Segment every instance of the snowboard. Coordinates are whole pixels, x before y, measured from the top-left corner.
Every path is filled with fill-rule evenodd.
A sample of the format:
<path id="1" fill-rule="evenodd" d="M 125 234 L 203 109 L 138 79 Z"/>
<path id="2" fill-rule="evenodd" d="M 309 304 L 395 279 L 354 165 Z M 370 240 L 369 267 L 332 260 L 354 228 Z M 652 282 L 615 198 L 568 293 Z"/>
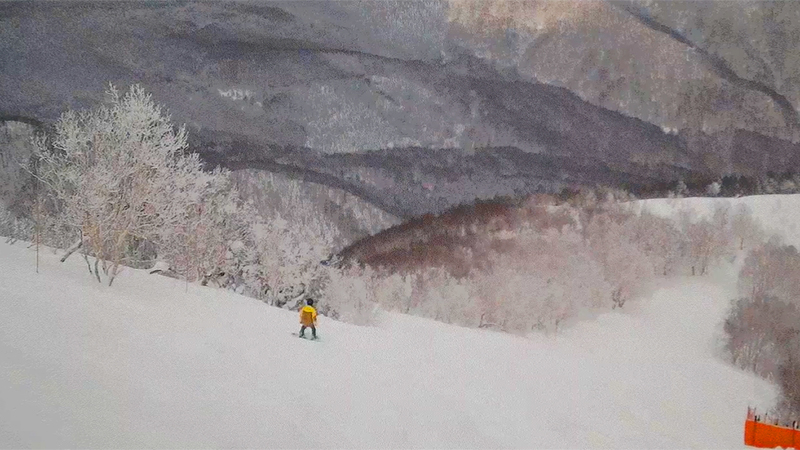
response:
<path id="1" fill-rule="evenodd" d="M 299 333 L 300 332 L 292 332 L 291 334 L 296 337 L 299 337 L 302 339 L 308 340 L 311 341 L 320 341 L 320 337 L 318 335 L 316 338 L 312 338 L 309 334 L 304 335 L 304 336 L 300 337 Z"/>

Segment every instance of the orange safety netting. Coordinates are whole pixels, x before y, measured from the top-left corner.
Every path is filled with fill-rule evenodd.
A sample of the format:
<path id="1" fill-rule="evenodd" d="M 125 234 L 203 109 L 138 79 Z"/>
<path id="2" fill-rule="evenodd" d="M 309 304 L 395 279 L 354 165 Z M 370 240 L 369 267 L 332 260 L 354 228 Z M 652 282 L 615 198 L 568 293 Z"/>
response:
<path id="1" fill-rule="evenodd" d="M 793 423 L 791 427 L 779 426 L 777 423 L 773 424 L 767 423 L 766 419 L 762 421 L 762 417 L 755 414 L 755 409 L 748 408 L 747 418 L 745 422 L 744 433 L 744 444 L 750 446 L 760 448 L 792 448 L 800 450 L 800 429 L 797 429 L 797 422 Z"/>

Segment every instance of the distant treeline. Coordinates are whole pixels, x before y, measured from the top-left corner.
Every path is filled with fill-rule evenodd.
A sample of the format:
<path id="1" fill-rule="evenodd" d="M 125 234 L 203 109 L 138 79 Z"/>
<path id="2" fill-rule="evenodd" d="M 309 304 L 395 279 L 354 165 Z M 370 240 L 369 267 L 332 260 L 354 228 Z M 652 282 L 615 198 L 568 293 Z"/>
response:
<path id="1" fill-rule="evenodd" d="M 655 182 L 645 186 L 629 186 L 623 185 L 622 189 L 632 194 L 638 198 L 663 198 L 672 196 L 695 197 L 715 196 L 722 197 L 730 197 L 771 194 L 787 194 L 800 192 L 800 174 L 789 172 L 778 173 L 770 171 L 764 177 L 757 177 L 740 175 L 712 176 L 701 174 L 688 174 L 684 179 L 660 182 Z M 577 193 L 579 189 L 565 189 L 558 197 L 565 199 Z"/>

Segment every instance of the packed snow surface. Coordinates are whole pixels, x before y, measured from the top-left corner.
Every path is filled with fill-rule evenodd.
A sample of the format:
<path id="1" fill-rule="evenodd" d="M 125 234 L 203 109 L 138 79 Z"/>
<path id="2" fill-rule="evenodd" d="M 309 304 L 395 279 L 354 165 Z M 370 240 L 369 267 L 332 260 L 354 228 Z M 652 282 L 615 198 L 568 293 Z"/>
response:
<path id="1" fill-rule="evenodd" d="M 75 256 L 62 265 L 50 250 L 40 254 L 40 271 L 34 272 L 34 249 L 0 243 L 0 447 L 111 447 L 388 448 L 743 448 L 743 423 L 747 406 L 770 407 L 776 392 L 772 385 L 726 363 L 721 356 L 721 321 L 734 295 L 735 271 L 727 267 L 704 277 L 674 279 L 655 289 L 649 297 L 572 326 L 556 335 L 535 334 L 527 337 L 457 327 L 399 314 L 384 314 L 376 327 L 358 327 L 320 317 L 320 341 L 301 340 L 290 333 L 298 331 L 297 313 L 269 307 L 254 299 L 127 269 L 110 288 L 92 281 L 83 260 Z"/>

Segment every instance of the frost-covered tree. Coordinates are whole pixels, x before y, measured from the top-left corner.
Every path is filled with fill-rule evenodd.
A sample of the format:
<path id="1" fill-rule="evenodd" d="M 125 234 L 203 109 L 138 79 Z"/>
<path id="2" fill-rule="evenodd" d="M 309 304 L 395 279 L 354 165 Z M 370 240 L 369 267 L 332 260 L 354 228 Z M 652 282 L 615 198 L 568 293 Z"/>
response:
<path id="1" fill-rule="evenodd" d="M 81 248 L 85 254 L 94 258 L 93 274 L 100 280 L 100 266 L 111 284 L 122 265 L 145 266 L 162 257 L 171 259 L 180 266 L 179 255 L 188 253 L 191 247 L 194 271 L 207 272 L 225 248 L 225 241 L 239 237 L 239 229 L 232 235 L 213 222 L 225 222 L 224 214 L 235 216 L 235 193 L 224 170 L 205 172 L 197 155 L 188 153 L 186 129 L 173 127 L 168 116 L 141 87 L 134 85 L 123 95 L 112 85 L 107 91 L 107 103 L 92 110 L 64 113 L 57 123 L 49 146 L 40 141 L 37 149 L 38 165 L 36 173 L 42 183 L 60 221 L 76 240 L 73 249 Z M 185 265 L 187 275 L 191 266 Z"/>
<path id="2" fill-rule="evenodd" d="M 772 241 L 751 251 L 746 258 L 739 277 L 739 287 L 741 294 L 753 298 L 760 298 L 766 296 L 775 296 L 788 301 L 800 303 L 800 254 L 795 247 L 779 245 L 779 241 Z"/>
<path id="3" fill-rule="evenodd" d="M 782 322 L 782 315 L 794 312 L 796 317 L 796 309 L 775 298 L 762 297 L 758 299 L 744 298 L 732 302 L 732 307 L 724 324 L 724 329 L 728 336 L 726 347 L 734 364 L 744 369 L 748 369 L 765 376 L 773 376 L 780 361 L 780 350 L 777 345 L 776 326 Z"/>
<path id="4" fill-rule="evenodd" d="M 0 208 L 0 236 L 5 237 L 7 243 L 13 243 L 19 240 L 33 240 L 37 229 L 35 222 L 29 218 L 23 217 L 19 217 L 7 210 Z"/>
<path id="5" fill-rule="evenodd" d="M 241 195 L 253 204 L 259 214 L 265 218 L 279 217 L 290 227 L 302 227 L 304 233 L 309 233 L 314 236 L 314 242 L 327 249 L 340 249 L 348 244 L 400 223 L 399 219 L 377 208 L 355 196 L 338 189 L 290 177 L 285 175 L 252 169 L 233 171 L 232 176 Z"/>
<path id="6" fill-rule="evenodd" d="M 704 275 L 712 265 L 718 264 L 724 257 L 734 255 L 735 245 L 732 230 L 730 208 L 727 202 L 717 203 L 710 218 L 698 218 L 686 209 L 679 212 L 679 219 L 680 227 L 686 239 L 686 250 L 685 255 L 692 275 Z"/>
<path id="7" fill-rule="evenodd" d="M 469 287 L 469 280 L 456 278 L 443 268 L 437 267 L 428 269 L 416 276 L 420 278 L 418 287 L 425 286 L 422 290 L 415 293 L 417 297 L 415 306 L 410 313 L 432 318 L 435 320 L 469 326 L 474 326 L 476 315 L 474 299 L 470 296 Z"/>
<path id="8" fill-rule="evenodd" d="M 210 173 L 200 174 L 207 180 L 202 186 L 208 190 L 199 192 L 201 200 L 188 204 L 180 221 L 174 226 L 161 230 L 156 241 L 159 259 L 170 261 L 172 267 L 191 281 L 201 280 L 204 285 L 210 282 L 218 286 L 236 288 L 243 285 L 247 276 L 245 265 L 252 263 L 254 256 L 248 249 L 252 249 L 252 226 L 259 219 L 247 204 L 242 204 L 237 191 L 232 185 L 226 171 L 216 170 Z"/>
<path id="9" fill-rule="evenodd" d="M 33 201 L 33 191 L 32 178 L 27 168 L 34 150 L 34 139 L 35 133 L 32 126 L 18 122 L 1 122 L 0 127 L 0 208 L 11 211 L 17 216 L 21 216 L 24 211 L 31 206 L 25 206 Z"/>
<path id="10" fill-rule="evenodd" d="M 587 194 L 568 204 L 545 203 L 540 208 L 529 202 L 517 210 L 497 214 L 481 228 L 456 221 L 448 222 L 449 233 L 437 228 L 436 232 L 454 239 L 446 252 L 464 259 L 464 265 L 442 265 L 442 260 L 426 257 L 431 251 L 429 247 L 419 257 L 425 263 L 415 266 L 404 266 L 405 274 L 394 273 L 396 287 L 383 286 L 389 275 L 373 273 L 376 292 L 387 292 L 374 298 L 383 307 L 451 323 L 523 333 L 539 330 L 558 330 L 571 320 L 587 312 L 616 308 L 644 294 L 656 275 L 665 276 L 681 272 L 690 262 L 705 270 L 725 256 L 731 247 L 729 214 L 725 207 L 718 208 L 711 219 L 698 222 L 687 210 L 680 228 L 674 221 L 638 211 L 612 197 L 602 200 Z M 693 238 L 680 231 L 699 223 L 704 234 Z M 393 248 L 409 248 L 414 239 L 425 237 L 421 234 Z"/>
<path id="11" fill-rule="evenodd" d="M 734 212 L 731 218 L 731 232 L 733 237 L 738 243 L 739 250 L 744 250 L 746 246 L 750 247 L 763 240 L 764 233 L 758 222 L 753 219 L 752 212 L 746 204 L 740 204 Z"/>
<path id="12" fill-rule="evenodd" d="M 714 240 L 715 233 L 711 224 L 706 221 L 697 222 L 689 224 L 686 230 L 686 234 L 689 239 L 689 258 L 691 262 L 692 275 L 704 275 L 711 261 L 714 250 L 715 238 Z"/>
<path id="13" fill-rule="evenodd" d="M 331 248 L 327 239 L 315 232 L 316 228 L 304 227 L 299 223 L 286 221 L 278 214 L 255 226 L 254 233 L 259 268 L 264 278 L 265 300 L 270 304 L 281 307 L 285 305 L 292 307 L 298 306 L 301 299 L 309 295 L 317 295 L 326 276 L 326 268 L 321 263 L 328 258 Z"/>
<path id="14" fill-rule="evenodd" d="M 734 301 L 724 326 L 727 337 L 726 347 L 733 363 L 743 368 L 751 370 L 774 381 L 780 387 L 781 397 L 775 410 L 777 416 L 796 418 L 800 410 L 800 341 L 800 254 L 795 247 L 782 245 L 780 239 L 773 238 L 766 243 L 749 251 L 739 275 L 740 299 Z"/>
<path id="15" fill-rule="evenodd" d="M 587 232 L 591 254 L 601 267 L 605 278 L 613 287 L 611 295 L 614 307 L 622 307 L 626 301 L 640 293 L 642 288 L 653 278 L 653 265 L 640 246 L 635 241 L 635 218 L 627 213 L 615 211 L 597 217 L 588 225 Z"/>
<path id="16" fill-rule="evenodd" d="M 358 268 L 337 269 L 333 268 L 328 273 L 327 283 L 324 288 L 320 310 L 334 318 L 359 325 L 365 325 L 374 324 L 376 320 L 379 306 L 376 296 L 376 287 L 378 280 L 374 271 L 369 268 L 362 269 Z"/>
<path id="17" fill-rule="evenodd" d="M 666 276 L 674 274 L 679 267 L 685 246 L 680 232 L 672 220 L 656 216 L 644 210 L 633 223 L 630 231 L 632 239 L 651 262 L 655 274 Z"/>

